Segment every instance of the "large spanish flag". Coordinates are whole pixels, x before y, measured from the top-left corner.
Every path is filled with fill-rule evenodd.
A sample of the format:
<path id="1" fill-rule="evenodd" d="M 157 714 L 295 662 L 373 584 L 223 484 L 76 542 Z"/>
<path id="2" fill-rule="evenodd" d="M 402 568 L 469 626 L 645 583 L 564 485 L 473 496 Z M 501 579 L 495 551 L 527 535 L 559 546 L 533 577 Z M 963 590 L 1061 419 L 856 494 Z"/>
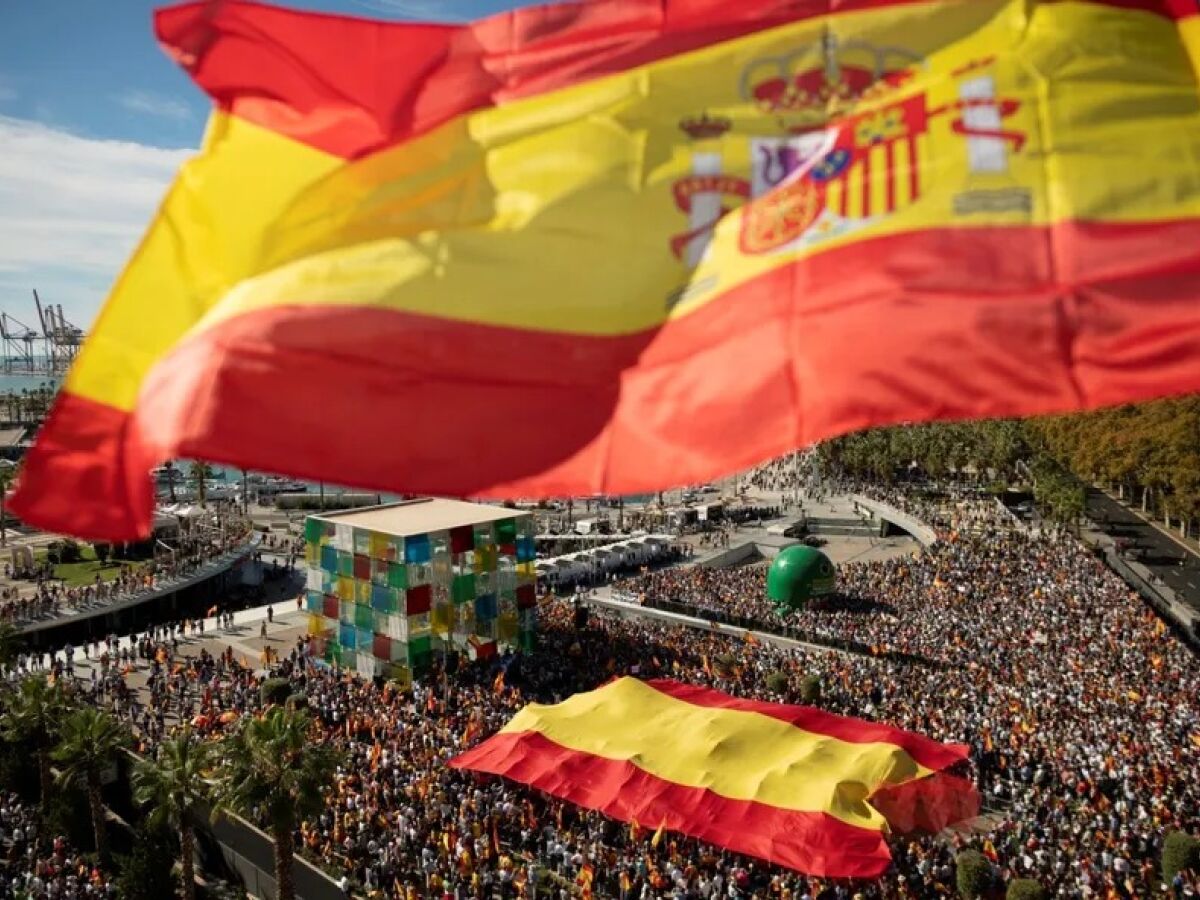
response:
<path id="1" fill-rule="evenodd" d="M 1200 389 L 1200 97 L 1194 65 L 1200 30 L 1195 0 L 599 0 L 524 9 L 465 25 L 384 23 L 206 0 L 159 11 L 157 36 L 216 105 L 201 151 L 183 169 L 107 302 L 31 455 L 12 508 L 33 525 L 115 540 L 148 530 L 152 500 L 147 468 L 180 455 L 399 492 L 519 496 L 634 492 L 708 479 L 848 429 L 904 421 L 1072 410 Z"/>
<path id="2" fill-rule="evenodd" d="M 645 682 L 625 677 L 552 706 L 532 704 L 521 710 L 499 733 L 450 762 L 452 766 L 505 776 L 585 807 L 646 827 L 679 831 L 717 845 L 812 874 L 835 877 L 873 877 L 882 874 L 891 861 L 884 837 L 887 821 L 871 802 L 877 792 L 920 783 L 968 756 L 965 745 L 946 745 L 891 727 L 825 713 L 816 709 L 739 699 L 715 690 L 664 680 Z"/>

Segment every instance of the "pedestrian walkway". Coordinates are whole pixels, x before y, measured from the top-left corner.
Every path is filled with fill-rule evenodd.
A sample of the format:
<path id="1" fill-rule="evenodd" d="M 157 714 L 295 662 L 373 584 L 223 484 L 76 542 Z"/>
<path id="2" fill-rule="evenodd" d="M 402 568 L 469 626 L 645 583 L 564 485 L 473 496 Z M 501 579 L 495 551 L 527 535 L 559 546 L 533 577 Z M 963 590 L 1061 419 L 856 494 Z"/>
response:
<path id="1" fill-rule="evenodd" d="M 198 655 L 201 648 L 206 646 L 210 653 L 220 652 L 207 645 L 232 646 L 234 651 L 257 665 L 264 647 L 269 646 L 280 652 L 289 651 L 297 636 L 306 633 L 307 615 L 292 602 L 269 604 L 233 612 L 233 627 L 229 629 L 219 626 L 217 617 L 204 618 L 203 633 L 197 628 L 188 634 L 179 636 L 181 653 L 186 656 Z M 78 678 L 81 668 L 84 674 L 98 661 L 93 657 L 86 657 L 82 646 L 73 647 L 72 658 Z M 114 642 L 114 650 L 133 649 L 134 645 L 130 635 L 121 635 Z M 268 620 L 268 609 L 273 610 L 273 622 L 268 622 L 265 640 L 261 635 L 261 625 Z M 107 649 L 101 640 L 101 653 Z"/>
<path id="2" fill-rule="evenodd" d="M 101 616 L 167 596 L 220 574 L 258 549 L 258 537 L 245 544 L 211 560 L 183 575 L 157 578 L 153 587 L 122 595 L 114 599 L 97 599 L 74 607 L 62 605 L 52 614 L 19 622 L 18 629 L 27 633 L 57 627 L 65 623 Z"/>
<path id="3" fill-rule="evenodd" d="M 622 597 L 606 586 L 581 596 L 584 603 L 624 616 L 655 620 L 680 625 L 714 634 L 732 635 L 744 639 L 747 635 L 759 642 L 785 648 L 821 653 L 837 653 L 846 652 L 834 648 L 805 642 L 767 632 L 750 630 L 664 610 L 643 606 L 633 600 Z"/>

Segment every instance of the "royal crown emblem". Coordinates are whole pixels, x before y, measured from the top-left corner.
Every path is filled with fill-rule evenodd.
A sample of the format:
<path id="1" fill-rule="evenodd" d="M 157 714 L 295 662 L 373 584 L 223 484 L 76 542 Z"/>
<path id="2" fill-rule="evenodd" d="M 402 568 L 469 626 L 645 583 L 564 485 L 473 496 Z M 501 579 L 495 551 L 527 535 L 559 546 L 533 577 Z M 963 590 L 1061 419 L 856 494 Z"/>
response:
<path id="1" fill-rule="evenodd" d="M 921 60 L 918 55 L 902 48 L 877 46 L 859 41 L 840 42 L 829 32 L 817 46 L 802 49 L 787 55 L 755 59 L 743 70 L 740 84 L 742 97 L 784 122 L 789 130 L 810 128 L 845 114 L 861 102 L 893 91 L 912 78 Z"/>
<path id="2" fill-rule="evenodd" d="M 739 249 L 748 254 L 769 253 L 859 229 L 919 200 L 926 190 L 921 151 L 933 118 L 953 114 L 950 130 L 966 139 L 970 172 L 1005 171 L 1009 152 L 1021 152 L 1024 134 L 1003 128 L 1003 120 L 1017 112 L 1019 101 L 996 97 L 993 58 L 975 61 L 951 73 L 958 83 L 958 100 L 932 109 L 918 79 L 924 64 L 918 55 L 902 48 L 877 46 L 861 41 L 840 42 L 830 33 L 817 44 L 786 55 L 754 59 L 740 74 L 741 97 L 775 119 L 778 130 L 776 136 L 749 137 L 751 164 L 749 175 L 725 172 L 721 146 L 732 129 L 730 120 L 704 112 L 678 123 L 693 142 L 691 173 L 674 184 L 675 204 L 688 215 L 688 229 L 671 240 L 672 251 L 690 268 L 700 264 L 719 220 L 743 205 Z"/>

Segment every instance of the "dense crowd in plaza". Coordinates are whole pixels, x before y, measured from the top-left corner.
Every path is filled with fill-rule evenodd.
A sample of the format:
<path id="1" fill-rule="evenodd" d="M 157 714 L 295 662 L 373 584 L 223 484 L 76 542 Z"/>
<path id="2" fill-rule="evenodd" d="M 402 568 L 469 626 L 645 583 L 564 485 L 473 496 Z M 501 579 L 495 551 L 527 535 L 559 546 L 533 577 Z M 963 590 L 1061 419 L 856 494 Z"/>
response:
<path id="1" fill-rule="evenodd" d="M 68 844 L 66 838 L 58 835 L 42 847 L 36 839 L 38 822 L 36 811 L 21 801 L 17 794 L 0 794 L 0 897 L 33 900 L 91 900 L 116 896 L 115 888 L 104 871 L 86 859 Z"/>
<path id="2" fill-rule="evenodd" d="M 1035 877 L 1057 897 L 1133 898 L 1159 894 L 1158 855 L 1165 832 L 1200 828 L 1200 665 L 1110 572 L 1065 534 L 1031 536 L 999 527 L 954 529 L 955 522 L 985 520 L 991 513 L 968 505 L 940 515 L 945 539 L 924 555 L 845 568 L 842 575 L 847 598 L 799 614 L 805 626 L 871 643 L 879 654 L 800 653 L 697 630 L 594 615 L 586 629 L 575 629 L 570 602 L 551 599 L 542 605 L 538 651 L 493 665 L 467 666 L 402 690 L 309 664 L 303 641 L 287 649 L 273 673 L 290 679 L 319 722 L 319 739 L 348 751 L 323 814 L 303 825 L 296 839 L 304 854 L 367 896 L 384 898 L 562 896 L 593 875 L 593 894 L 621 898 L 922 898 L 954 895 L 954 854 L 968 845 L 994 860 L 997 878 Z M 495 731 L 529 701 L 553 702 L 597 686 L 615 674 L 673 677 L 749 697 L 797 702 L 802 682 L 815 675 L 821 684 L 819 705 L 830 711 L 879 720 L 972 747 L 972 774 L 985 799 L 989 828 L 950 837 L 893 837 L 894 869 L 877 883 L 833 883 L 787 871 L 670 833 L 655 847 L 649 834 L 499 779 L 481 778 L 445 766 L 448 759 Z M 110 705 L 135 732 L 144 752 L 184 720 L 209 740 L 263 707 L 257 664 L 226 653 L 182 657 L 178 630 L 161 628 L 138 637 L 123 657 L 117 645 L 87 648 L 104 658 L 99 674 L 78 684 L 89 700 Z M 761 608 L 763 571 L 751 568 L 700 576 L 690 569 L 647 575 L 645 590 L 659 590 L 667 578 L 679 596 L 710 604 L 740 603 L 749 612 Z M 134 693 L 125 682 L 134 667 L 151 672 L 148 690 Z M 924 662 L 897 661 L 888 652 L 908 652 Z M 1177 895 L 1200 890 L 1192 879 Z"/>

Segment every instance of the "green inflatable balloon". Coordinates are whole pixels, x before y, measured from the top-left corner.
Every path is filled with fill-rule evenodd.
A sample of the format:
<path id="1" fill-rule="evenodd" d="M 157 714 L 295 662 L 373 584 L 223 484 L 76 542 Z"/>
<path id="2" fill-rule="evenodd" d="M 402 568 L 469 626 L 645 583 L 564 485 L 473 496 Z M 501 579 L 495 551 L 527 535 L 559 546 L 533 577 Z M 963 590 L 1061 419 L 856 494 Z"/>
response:
<path id="1" fill-rule="evenodd" d="M 831 593 L 835 586 L 835 566 L 823 552 L 809 546 L 797 545 L 783 549 L 772 563 L 767 575 L 767 593 L 779 612 L 785 613 L 804 607 L 811 598 Z"/>

